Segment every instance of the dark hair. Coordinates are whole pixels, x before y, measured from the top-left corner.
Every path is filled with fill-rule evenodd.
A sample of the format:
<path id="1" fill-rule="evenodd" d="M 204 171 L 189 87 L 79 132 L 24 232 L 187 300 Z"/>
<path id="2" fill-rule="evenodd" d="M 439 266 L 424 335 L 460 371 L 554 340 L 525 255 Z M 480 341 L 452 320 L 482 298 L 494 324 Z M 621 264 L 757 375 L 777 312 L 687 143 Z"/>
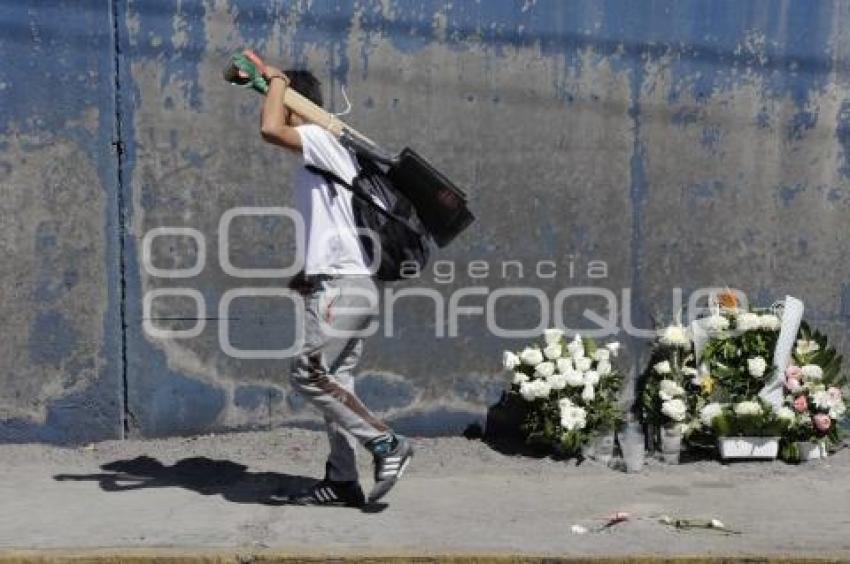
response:
<path id="1" fill-rule="evenodd" d="M 323 106 L 323 101 L 320 82 L 310 71 L 304 70 L 286 70 L 284 73 L 290 81 L 291 87 L 297 92 L 301 94 L 314 103 L 319 106 Z"/>

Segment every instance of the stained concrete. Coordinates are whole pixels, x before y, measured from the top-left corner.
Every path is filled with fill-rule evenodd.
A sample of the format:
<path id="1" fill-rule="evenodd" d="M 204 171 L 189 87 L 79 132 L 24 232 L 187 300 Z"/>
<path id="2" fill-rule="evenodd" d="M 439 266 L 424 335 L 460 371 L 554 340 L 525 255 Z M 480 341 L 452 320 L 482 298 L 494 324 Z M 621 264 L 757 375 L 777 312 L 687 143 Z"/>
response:
<path id="1" fill-rule="evenodd" d="M 239 347 L 284 346 L 291 337 L 291 312 L 278 300 L 236 300 L 229 319 L 219 319 L 218 304 L 228 289 L 282 286 L 281 280 L 226 276 L 219 262 L 219 220 L 232 207 L 290 205 L 294 158 L 262 142 L 258 134 L 259 97 L 221 82 L 220 68 L 234 50 L 250 45 L 281 66 L 310 67 L 323 81 L 329 106 L 341 110 L 343 84 L 354 106 L 347 120 L 389 148 L 415 147 L 468 191 L 478 222 L 435 258 L 453 261 L 457 273 L 451 283 L 436 264 L 422 280 L 446 300 L 461 287 L 480 286 L 489 291 L 516 285 L 539 288 L 550 298 L 567 285 L 613 291 L 617 321 L 645 328 L 674 315 L 674 287 L 738 286 L 763 305 L 790 294 L 806 300 L 808 316 L 844 348 L 848 343 L 850 268 L 843 259 L 850 199 L 847 73 L 847 2 L 655 2 L 648 6 L 622 2 L 422 2 L 410 0 L 313 2 L 192 0 L 173 6 L 144 2 L 0 3 L 9 32 L 0 38 L 0 48 L 15 64 L 0 71 L 0 165 L 3 171 L 3 242 L 11 259 L 0 265 L 7 325 L 0 364 L 0 440 L 71 440 L 122 435 L 124 417 L 129 436 L 155 436 L 318 422 L 314 413 L 288 391 L 286 362 L 233 359 L 222 352 L 217 331 L 226 320 Z M 482 314 L 460 318 L 457 337 L 436 337 L 443 326 L 428 299 L 407 299 L 397 305 L 393 337 L 374 337 L 366 348 L 362 389 L 381 416 L 415 432 L 455 432 L 480 419 L 504 382 L 499 353 L 526 341 L 489 335 Z M 157 227 L 194 228 L 205 240 L 206 259 L 200 274 L 178 279 L 159 278 L 142 265 L 144 236 Z M 204 330 L 193 338 L 160 338 L 144 331 L 142 304 L 147 292 L 172 288 L 198 290 L 206 305 Z M 234 219 L 228 254 L 237 267 L 271 267 L 289 264 L 294 249 L 287 223 L 271 218 Z M 200 259 L 198 243 L 185 236 L 158 237 L 151 246 L 153 264 L 159 268 L 191 268 Z M 150 323 L 185 330 L 198 322 L 191 299 L 177 297 L 154 300 Z M 505 300 L 497 321 L 516 328 L 537 325 L 535 302 Z M 586 297 L 567 300 L 563 317 L 576 329 L 594 326 L 581 315 L 587 308 L 606 316 L 604 300 Z M 621 334 L 624 371 L 641 366 L 647 342 Z M 36 72 L 59 82 L 52 97 L 20 79 Z M 533 270 L 539 260 L 554 262 L 555 278 L 539 277 Z M 490 273 L 478 279 L 467 271 L 472 261 L 488 261 Z M 522 262 L 525 276 L 500 271 L 510 259 Z M 589 272 L 594 259 L 607 263 L 602 279 Z M 483 296 L 467 296 L 463 305 L 484 306 Z M 623 289 L 635 299 L 625 308 Z"/>

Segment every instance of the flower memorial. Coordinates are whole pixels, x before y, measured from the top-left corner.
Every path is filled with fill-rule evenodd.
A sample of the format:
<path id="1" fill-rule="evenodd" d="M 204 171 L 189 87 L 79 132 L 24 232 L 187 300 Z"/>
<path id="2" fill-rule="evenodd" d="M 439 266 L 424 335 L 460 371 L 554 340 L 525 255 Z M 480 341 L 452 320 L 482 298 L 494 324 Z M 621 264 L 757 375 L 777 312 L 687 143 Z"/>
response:
<path id="1" fill-rule="evenodd" d="M 798 444 L 820 442 L 826 449 L 839 443 L 839 429 L 846 412 L 843 388 L 847 383 L 840 370 L 841 360 L 822 333 L 814 331 L 803 321 L 793 325 L 788 338 L 796 337 L 796 343 L 787 366 L 776 359 L 787 358 L 781 354 L 780 331 L 784 331 L 781 308 L 740 308 L 734 294 L 724 293 L 714 298 L 710 314 L 685 327 L 679 322 L 659 330 L 649 364 L 641 379 L 640 410 L 643 420 L 652 430 L 651 441 L 656 450 L 662 450 L 662 435 L 672 429 L 682 431 L 690 447 L 713 448 L 719 439 L 734 437 L 764 437 L 781 438 L 783 458 L 791 461 L 800 459 Z M 770 391 L 778 380 L 782 389 L 778 402 Z"/>
<path id="2" fill-rule="evenodd" d="M 791 360 L 784 373 L 785 397 L 780 416 L 789 422 L 789 428 L 783 440 L 783 457 L 790 460 L 797 460 L 801 457 L 800 448 L 801 443 L 817 443 L 827 450 L 835 447 L 840 443 L 839 427 L 846 414 L 843 389 L 847 384 L 847 379 L 841 372 L 841 357 L 828 345 L 826 336 L 803 323 Z"/>
<path id="3" fill-rule="evenodd" d="M 619 343 L 613 342 L 601 346 L 591 339 L 583 339 L 578 335 L 568 341 L 560 329 L 545 330 L 542 342 L 533 344 L 518 352 L 504 351 L 503 356 L 503 367 L 512 372 L 510 393 L 522 399 L 526 406 L 522 430 L 528 444 L 542 445 L 556 452 L 574 455 L 595 436 L 612 432 L 623 419 L 623 413 L 618 401 L 623 379 L 621 374 L 612 364 L 619 351 Z"/>

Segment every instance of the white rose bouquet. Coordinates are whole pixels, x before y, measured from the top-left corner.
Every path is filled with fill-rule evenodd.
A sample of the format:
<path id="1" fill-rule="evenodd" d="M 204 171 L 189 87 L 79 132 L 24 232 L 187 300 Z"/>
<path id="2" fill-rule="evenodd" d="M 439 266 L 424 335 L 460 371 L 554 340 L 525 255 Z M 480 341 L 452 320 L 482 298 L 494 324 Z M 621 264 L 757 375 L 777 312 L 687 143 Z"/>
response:
<path id="1" fill-rule="evenodd" d="M 503 352 L 503 368 L 511 373 L 510 394 L 525 402 L 525 416 L 522 431 L 528 443 L 542 446 L 551 451 L 574 455 L 595 435 L 612 431 L 624 418 L 618 402 L 623 379 L 621 373 L 613 366 L 619 350 L 619 343 L 597 344 L 593 339 L 583 339 L 579 334 L 568 340 L 560 329 L 549 329 L 544 332 L 542 342 L 535 343 L 518 352 L 507 351 Z"/>

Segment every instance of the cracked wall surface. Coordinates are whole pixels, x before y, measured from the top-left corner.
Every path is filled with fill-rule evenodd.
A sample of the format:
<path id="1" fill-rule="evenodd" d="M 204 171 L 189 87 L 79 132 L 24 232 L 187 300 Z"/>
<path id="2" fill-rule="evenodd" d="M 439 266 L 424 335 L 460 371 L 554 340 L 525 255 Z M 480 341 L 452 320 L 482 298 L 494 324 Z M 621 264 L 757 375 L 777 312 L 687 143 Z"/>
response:
<path id="1" fill-rule="evenodd" d="M 0 3 L 14 34 L 2 36 L 0 47 L 23 61 L 0 73 L 2 106 L 0 164 L 10 170 L 3 182 L 3 246 L 10 258 L 0 268 L 5 298 L 0 306 L 26 333 L 7 329 L 2 342 L 0 409 L 0 438 L 72 437 L 49 419 L 67 397 L 84 397 L 82 412 L 109 413 L 109 433 L 121 433 L 120 398 L 126 393 L 127 430 L 138 437 L 318 422 L 316 414 L 288 389 L 286 361 L 232 359 L 219 347 L 219 326 L 226 321 L 234 347 L 281 348 L 292 338 L 292 311 L 280 299 L 235 299 L 225 321 L 217 308 L 228 289 L 281 286 L 286 281 L 227 276 L 219 263 L 219 222 L 226 211 L 239 206 L 289 206 L 296 159 L 262 142 L 258 133 L 259 97 L 221 82 L 221 68 L 232 52 L 249 45 L 280 65 L 312 68 L 322 81 L 330 108 L 343 109 L 343 85 L 354 107 L 345 119 L 390 149 L 413 146 L 468 191 L 478 222 L 435 258 L 455 264 L 450 283 L 447 264 L 427 269 L 422 283 L 447 301 L 463 288 L 535 287 L 551 299 L 565 285 L 611 291 L 618 302 L 611 313 L 598 296 L 569 299 L 563 315 L 573 328 L 593 327 L 585 309 L 647 327 L 673 313 L 673 287 L 738 286 L 763 305 L 791 294 L 806 300 L 808 316 L 846 349 L 850 314 L 850 268 L 843 259 L 850 202 L 850 99 L 846 97 L 848 3 L 740 2 L 522 2 L 182 0 L 174 4 L 138 1 L 90 2 L 63 27 L 58 23 L 69 7 L 62 3 Z M 445 327 L 428 299 L 400 299 L 395 309 L 393 337 L 375 336 L 367 344 L 357 388 L 368 404 L 407 433 L 459 432 L 482 416 L 504 387 L 499 353 L 525 341 L 491 336 L 481 314 L 460 317 L 457 338 L 435 337 Z M 287 265 L 293 252 L 291 228 L 277 217 L 241 217 L 232 221 L 228 243 L 231 262 L 243 268 Z M 183 279 L 158 277 L 142 262 L 144 236 L 159 227 L 194 228 L 203 238 L 207 258 L 200 273 Z M 203 332 L 193 338 L 161 338 L 144 331 L 143 296 L 173 288 L 198 291 L 206 306 Z M 46 69 L 65 78 L 59 106 L 43 94 L 29 95 L 19 73 L 46 65 L 34 54 L 52 36 L 66 51 Z M 199 243 L 186 235 L 163 235 L 151 240 L 151 262 L 157 269 L 187 269 L 199 261 Z M 153 300 L 147 321 L 160 328 L 187 329 L 198 323 L 195 302 L 184 295 Z M 514 300 L 498 310 L 499 325 L 516 328 L 537 325 L 536 302 Z M 628 345 L 623 368 L 642 363 L 646 342 L 616 335 Z M 103 393 L 113 402 L 116 413 L 86 404 Z M 109 143 L 119 125 L 123 152 L 120 159 Z M 523 275 L 502 271 L 505 260 L 522 263 Z M 468 271 L 475 260 L 490 264 L 485 276 Z M 462 305 L 484 306 L 485 297 L 469 295 Z M 605 261 L 602 278 L 591 261 Z M 542 260 L 547 277 L 534 272 Z"/>

